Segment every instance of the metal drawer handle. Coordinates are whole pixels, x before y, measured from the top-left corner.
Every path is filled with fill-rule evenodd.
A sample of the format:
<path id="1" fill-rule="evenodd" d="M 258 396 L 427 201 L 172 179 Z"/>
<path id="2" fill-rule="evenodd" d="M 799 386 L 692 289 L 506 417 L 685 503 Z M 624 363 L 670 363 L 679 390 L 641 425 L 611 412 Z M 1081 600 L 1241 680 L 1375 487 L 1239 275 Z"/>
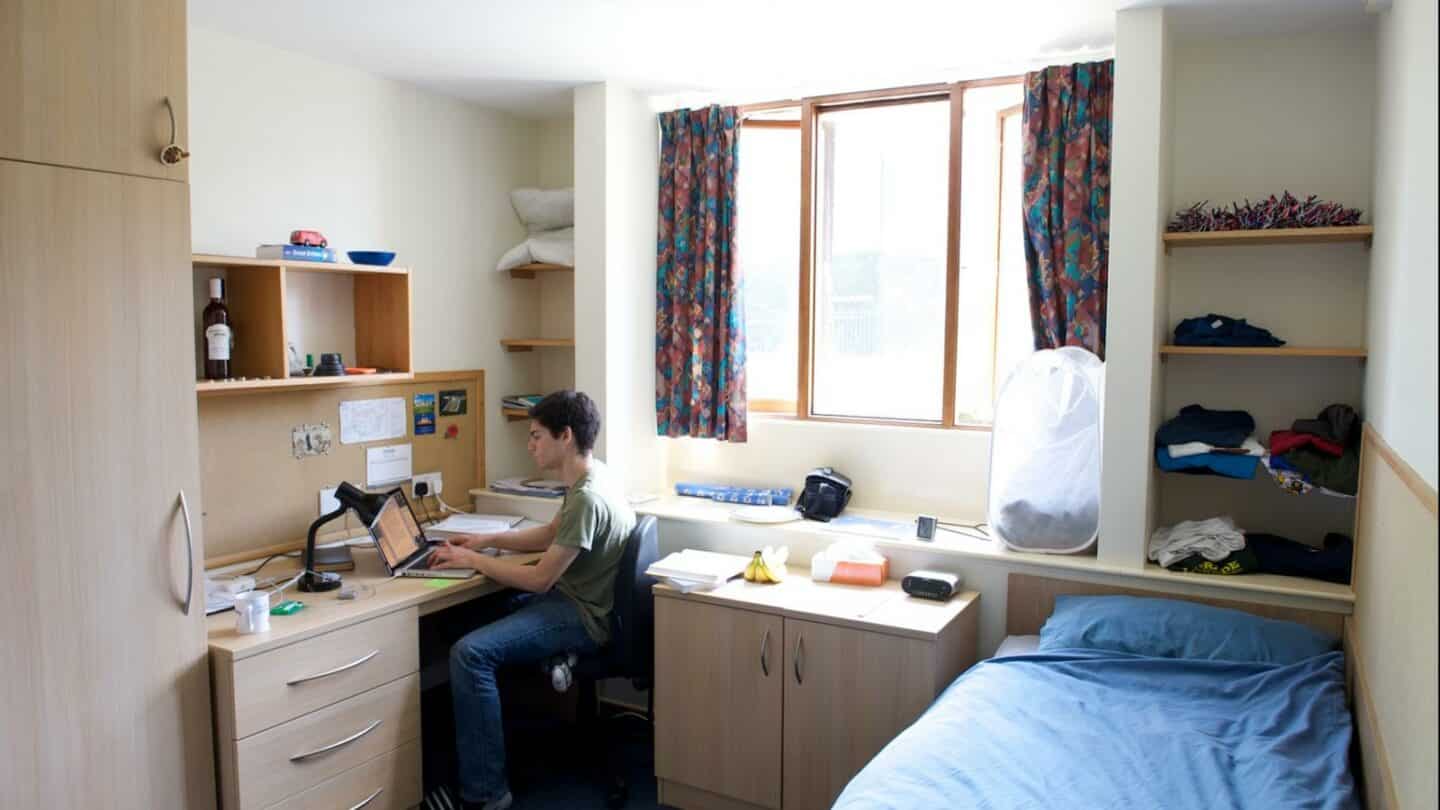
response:
<path id="1" fill-rule="evenodd" d="M 187 564 L 187 579 L 186 594 L 183 609 L 184 615 L 189 616 L 193 599 L 194 583 L 194 547 L 192 523 L 187 500 L 182 488 L 179 492 L 179 500 L 186 532 Z"/>
<path id="2" fill-rule="evenodd" d="M 802 664 L 803 654 L 803 634 L 797 640 L 794 658 L 794 672 L 797 684 L 803 684 Z"/>
<path id="3" fill-rule="evenodd" d="M 767 627 L 762 638 L 760 654 L 760 665 L 764 676 L 768 677 L 769 673 L 767 657 L 768 647 L 768 640 L 770 636 L 770 631 Z"/>
<path id="4" fill-rule="evenodd" d="M 362 730 L 350 736 L 308 752 L 294 755 L 288 759 L 292 762 L 300 762 L 310 758 L 330 752 L 356 741 L 378 728 L 382 724 L 383 719 L 374 722 Z"/>
<path id="5" fill-rule="evenodd" d="M 381 652 L 378 648 L 352 662 L 323 672 L 293 679 L 286 682 L 286 686 L 292 686 L 334 675 L 359 666 L 375 657 Z"/>
<path id="6" fill-rule="evenodd" d="M 349 808 L 349 810 L 360 810 L 368 805 L 383 792 L 384 788 L 380 787 L 366 798 Z"/>

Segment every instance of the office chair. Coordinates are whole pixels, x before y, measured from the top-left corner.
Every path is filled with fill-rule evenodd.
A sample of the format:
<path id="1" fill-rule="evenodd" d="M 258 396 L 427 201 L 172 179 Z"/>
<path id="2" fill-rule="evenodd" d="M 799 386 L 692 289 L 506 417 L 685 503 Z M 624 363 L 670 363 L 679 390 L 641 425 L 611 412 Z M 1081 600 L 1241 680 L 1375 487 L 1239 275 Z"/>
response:
<path id="1" fill-rule="evenodd" d="M 616 574 L 609 643 L 593 654 L 580 657 L 573 672 L 580 690 L 578 714 L 591 739 L 606 753 L 608 775 L 606 805 L 611 808 L 621 808 L 628 799 L 628 784 L 616 752 L 621 746 L 608 744 L 598 712 L 598 681 L 610 678 L 627 678 L 636 689 L 649 693 L 645 720 L 653 723 L 654 604 L 651 589 L 656 580 L 645 573 L 658 556 L 657 520 L 651 516 L 640 516 L 629 538 Z"/>

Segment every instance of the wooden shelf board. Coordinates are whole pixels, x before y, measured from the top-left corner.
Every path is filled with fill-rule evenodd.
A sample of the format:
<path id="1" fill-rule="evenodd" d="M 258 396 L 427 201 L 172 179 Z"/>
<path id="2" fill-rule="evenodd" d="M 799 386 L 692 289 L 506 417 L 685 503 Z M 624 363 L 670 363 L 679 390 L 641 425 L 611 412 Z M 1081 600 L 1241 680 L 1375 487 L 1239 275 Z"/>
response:
<path id="1" fill-rule="evenodd" d="M 507 421 L 513 422 L 520 421 L 527 421 L 530 419 L 528 410 L 515 408 L 502 408 L 501 412 Z"/>
<path id="2" fill-rule="evenodd" d="M 200 380 L 196 382 L 196 393 L 203 397 L 261 393 L 288 390 L 309 389 L 313 390 L 343 387 L 359 387 L 413 381 L 415 374 L 407 372 L 393 373 L 361 374 L 333 377 L 306 377 L 263 380 L 253 379 L 242 381 L 220 381 Z"/>
<path id="3" fill-rule="evenodd" d="M 506 350 L 512 352 L 529 351 L 535 348 L 573 348 L 575 344 L 574 339 L 529 338 L 501 339 L 500 343 Z"/>
<path id="4" fill-rule="evenodd" d="M 536 273 L 553 272 L 570 272 L 574 270 L 572 266 L 544 263 L 530 263 L 512 268 L 509 272 L 512 278 L 521 279 L 531 279 L 536 277 Z"/>
<path id="5" fill-rule="evenodd" d="M 1360 347 L 1225 347 L 1168 345 L 1161 345 L 1160 354 L 1162 358 L 1173 355 L 1212 356 L 1298 357 L 1365 359 L 1368 351 Z"/>
<path id="6" fill-rule="evenodd" d="M 387 266 L 363 265 L 344 263 L 312 262 L 289 260 L 276 260 L 226 256 L 207 254 L 192 254 L 192 265 L 196 267 L 220 267 L 230 269 L 261 268 L 282 268 L 290 271 L 347 274 L 381 274 L 404 275 L 409 273 L 408 268 L 396 266 Z"/>
<path id="7" fill-rule="evenodd" d="M 1373 237 L 1373 225 L 1356 225 L 1353 226 L 1220 231 L 1175 233 L 1169 232 L 1163 234 L 1163 240 L 1167 254 L 1174 247 L 1299 244 L 1362 242 L 1369 247 Z"/>

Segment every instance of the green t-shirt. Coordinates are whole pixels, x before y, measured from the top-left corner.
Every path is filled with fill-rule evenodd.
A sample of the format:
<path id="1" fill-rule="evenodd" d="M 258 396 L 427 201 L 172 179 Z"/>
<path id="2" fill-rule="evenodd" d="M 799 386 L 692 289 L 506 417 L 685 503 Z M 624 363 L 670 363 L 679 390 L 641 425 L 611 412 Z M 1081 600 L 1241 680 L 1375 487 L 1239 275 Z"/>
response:
<path id="1" fill-rule="evenodd" d="M 608 471 L 600 461 L 593 461 L 589 471 L 569 487 L 561 507 L 555 544 L 581 549 L 580 553 L 559 579 L 556 588 L 579 605 L 587 631 L 601 645 L 609 640 L 609 615 L 613 606 L 614 578 L 627 541 L 636 524 L 636 516 L 624 497 L 612 483 Z"/>

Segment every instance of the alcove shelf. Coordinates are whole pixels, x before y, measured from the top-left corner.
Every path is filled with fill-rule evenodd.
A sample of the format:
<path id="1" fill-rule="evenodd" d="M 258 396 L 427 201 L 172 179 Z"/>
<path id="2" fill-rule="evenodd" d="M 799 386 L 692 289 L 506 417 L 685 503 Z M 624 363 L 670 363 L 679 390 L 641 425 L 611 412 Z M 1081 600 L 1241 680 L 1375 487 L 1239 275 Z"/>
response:
<path id="1" fill-rule="evenodd" d="M 199 396 L 378 384 L 413 379 L 410 271 L 404 267 L 273 260 L 194 253 L 192 265 L 197 296 L 193 302 L 198 336 L 201 312 L 206 305 L 205 281 L 218 275 L 225 279 L 225 301 L 236 336 L 231 358 L 231 380 L 220 381 L 197 379 L 196 391 Z M 288 347 L 297 324 L 287 325 L 287 300 L 295 293 L 289 281 L 322 280 L 325 285 L 339 285 L 345 292 L 335 300 L 311 295 L 306 305 L 290 315 L 327 321 L 332 338 L 346 347 L 297 348 L 301 352 L 340 351 L 345 366 L 375 368 L 380 373 L 337 377 L 290 377 Z M 336 329 L 344 333 L 341 339 L 333 337 Z"/>
<path id="2" fill-rule="evenodd" d="M 509 269 L 510 277 L 518 279 L 535 279 L 538 273 L 573 272 L 573 266 L 545 263 L 529 263 Z"/>
<path id="3" fill-rule="evenodd" d="M 1166 253 L 1177 247 L 1234 246 L 1239 245 L 1275 245 L 1362 242 L 1368 247 L 1373 239 L 1373 225 L 1349 226 L 1192 232 L 1167 232 L 1162 235 Z"/>
<path id="4" fill-rule="evenodd" d="M 572 348 L 576 345 L 574 339 L 564 338 L 516 338 L 512 339 L 500 339 L 500 345 L 510 352 L 524 352 L 539 348 Z"/>
<path id="5" fill-rule="evenodd" d="M 1167 344 L 1160 347 L 1160 355 L 1162 360 L 1172 356 L 1224 356 L 1249 357 L 1366 359 L 1367 350 L 1361 347 L 1302 347 L 1298 346 L 1260 347 L 1198 346 Z"/>

